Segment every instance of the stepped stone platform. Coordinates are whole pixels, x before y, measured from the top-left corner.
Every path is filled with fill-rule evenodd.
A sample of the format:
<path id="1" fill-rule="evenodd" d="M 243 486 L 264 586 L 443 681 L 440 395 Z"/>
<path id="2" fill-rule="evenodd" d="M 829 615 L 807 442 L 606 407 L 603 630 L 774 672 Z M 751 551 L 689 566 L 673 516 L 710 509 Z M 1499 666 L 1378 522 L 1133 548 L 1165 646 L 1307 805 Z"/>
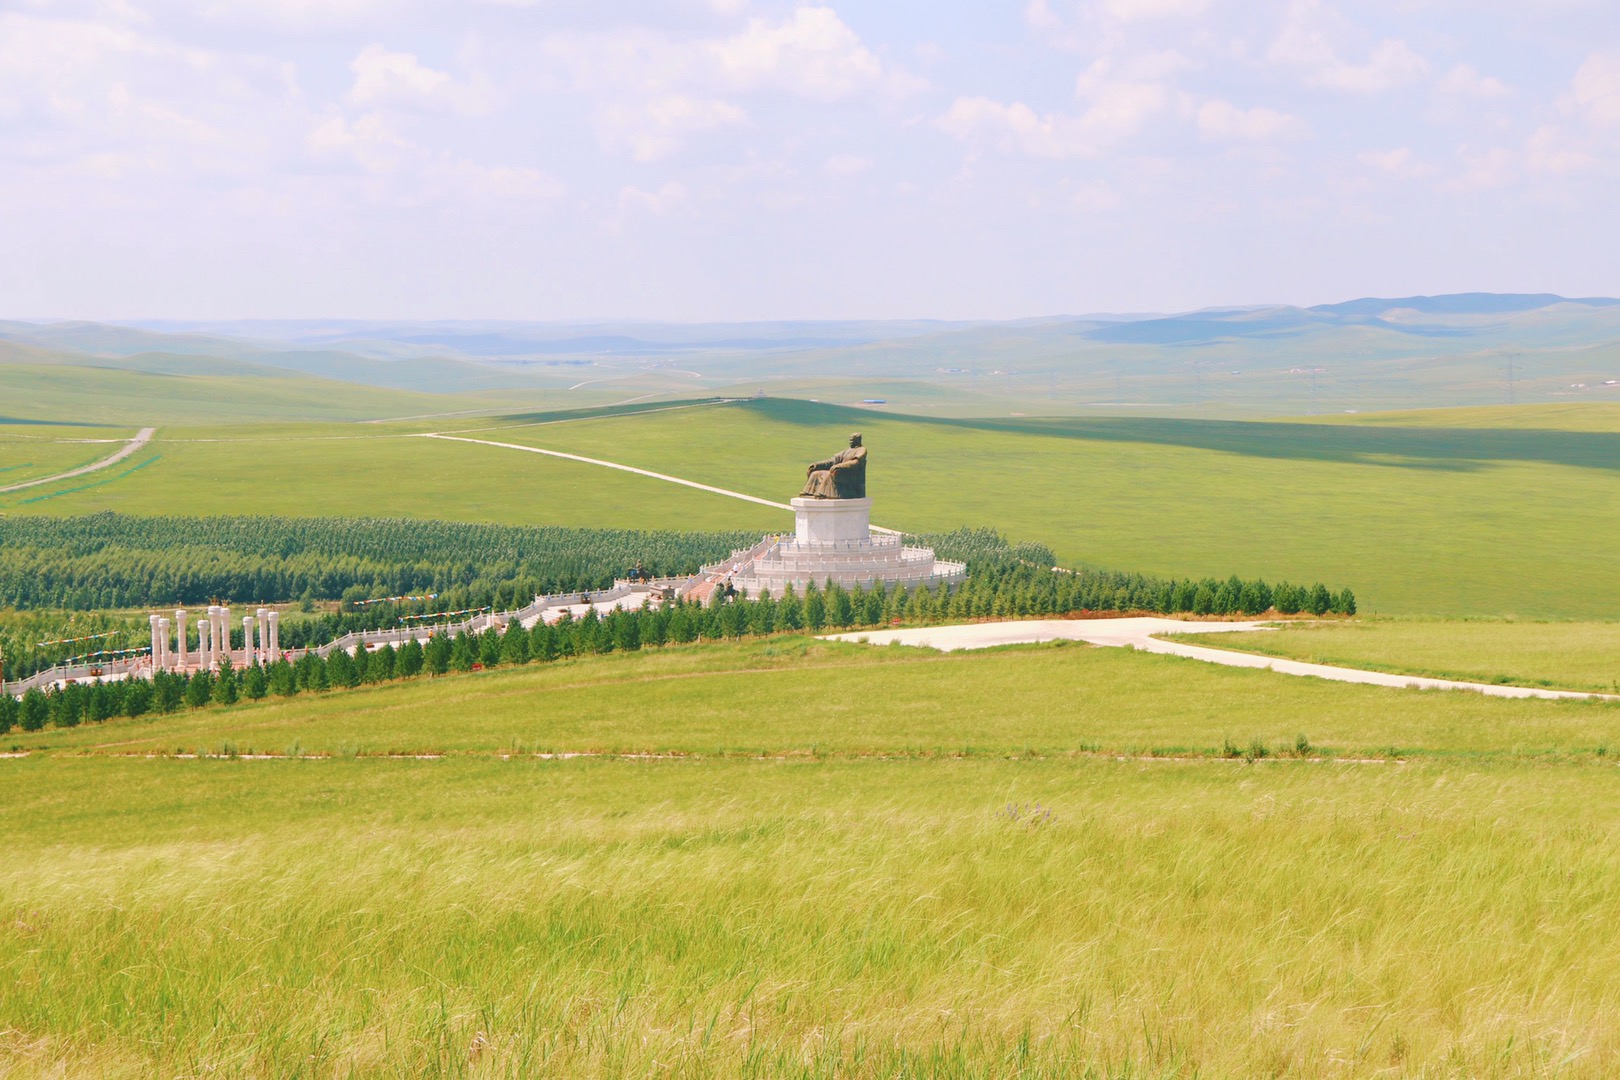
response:
<path id="1" fill-rule="evenodd" d="M 881 582 L 887 587 L 953 586 L 966 579 L 966 565 L 937 559 L 930 548 L 905 546 L 900 535 L 873 532 L 869 521 L 872 499 L 818 499 L 799 497 L 791 501 L 797 521 L 793 536 L 769 538 L 760 545 L 715 568 L 704 568 L 711 574 L 725 570 L 734 587 L 751 595 L 782 596 L 790 585 L 799 594 L 813 581 L 819 588 L 830 582 L 846 587 L 871 587 Z"/>

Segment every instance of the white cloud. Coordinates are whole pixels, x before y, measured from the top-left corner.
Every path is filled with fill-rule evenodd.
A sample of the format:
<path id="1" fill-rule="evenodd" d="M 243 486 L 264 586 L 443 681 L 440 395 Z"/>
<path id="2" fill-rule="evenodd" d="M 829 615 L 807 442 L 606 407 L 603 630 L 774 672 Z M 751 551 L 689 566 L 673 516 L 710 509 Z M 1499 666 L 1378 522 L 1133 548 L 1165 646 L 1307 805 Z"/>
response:
<path id="1" fill-rule="evenodd" d="M 258 58 L 183 46 L 130 23 L 121 15 L 102 22 L 0 13 L 0 116 L 9 123 L 3 146 L 10 156 L 25 156 L 75 170 L 83 156 L 86 174 L 103 173 L 116 161 L 121 172 L 138 170 L 156 174 L 238 174 L 261 165 L 285 124 L 289 96 L 276 68 Z"/>
<path id="2" fill-rule="evenodd" d="M 305 31 L 381 22 L 390 11 L 399 7 L 398 0 L 194 0 L 189 6 L 206 20 L 219 23 Z"/>
<path id="3" fill-rule="evenodd" d="M 1421 178 L 1434 175 L 1436 171 L 1434 167 L 1420 162 L 1410 147 L 1401 147 L 1388 150 L 1368 150 L 1357 155 L 1357 160 L 1367 167 L 1401 178 Z"/>
<path id="4" fill-rule="evenodd" d="M 1579 112 L 1595 125 L 1602 127 L 1620 126 L 1620 53 L 1593 54 L 1583 64 L 1575 76 L 1570 91 L 1562 103 L 1568 109 Z"/>
<path id="5" fill-rule="evenodd" d="M 553 199 L 565 194 L 567 188 L 562 183 L 541 170 L 520 166 L 487 166 L 461 159 L 447 158 L 425 170 L 429 181 L 442 181 L 450 190 L 443 194 L 516 199 Z"/>
<path id="6" fill-rule="evenodd" d="M 1070 203 L 1075 210 L 1083 214 L 1094 215 L 1105 214 L 1119 208 L 1122 202 L 1121 198 L 1112 186 L 1105 181 L 1097 181 L 1078 188 L 1070 197 Z"/>
<path id="7" fill-rule="evenodd" d="M 896 67 L 884 64 L 829 7 L 800 6 L 783 18 L 751 17 L 742 29 L 728 36 L 680 39 L 644 28 L 617 33 L 565 33 L 548 36 L 539 47 L 546 61 L 535 75 L 544 89 L 563 87 L 598 100 L 594 113 L 601 142 L 606 148 L 644 162 L 662 159 L 679 150 L 693 135 L 739 125 L 747 118 L 747 95 L 773 92 L 827 104 L 880 96 L 892 98 L 910 93 L 927 84 Z"/>
<path id="8" fill-rule="evenodd" d="M 1542 126 L 1526 141 L 1525 164 L 1531 171 L 1561 175 L 1579 171 L 1588 167 L 1594 163 L 1593 155 L 1572 144 L 1563 132 L 1552 126 Z"/>
<path id="9" fill-rule="evenodd" d="M 1062 25 L 1061 21 L 1051 9 L 1048 0 L 1028 0 L 1024 10 L 1025 19 L 1029 26 L 1036 30 L 1051 30 L 1056 29 Z"/>
<path id="10" fill-rule="evenodd" d="M 745 90 L 760 88 L 776 89 L 820 100 L 836 101 L 883 86 L 905 93 L 917 88 L 918 80 L 898 72 L 886 72 L 883 63 L 828 6 L 799 7 L 788 19 L 777 22 L 762 18 L 751 19 L 743 32 L 703 46 L 708 64 L 728 85 Z"/>
<path id="11" fill-rule="evenodd" d="M 355 78 L 349 94 L 350 102 L 363 107 L 379 106 L 443 108 L 470 115 L 486 114 L 492 105 L 489 86 L 482 79 L 467 83 L 459 82 L 447 73 L 424 66 L 413 53 L 392 51 L 379 44 L 371 44 L 364 47 L 349 64 Z"/>
<path id="12" fill-rule="evenodd" d="M 657 191 L 649 192 L 629 185 L 620 190 L 619 203 L 621 210 L 634 209 L 661 216 L 687 198 L 687 191 L 684 185 L 677 181 L 664 183 Z"/>
<path id="13" fill-rule="evenodd" d="M 1083 107 L 1076 113 L 1053 112 L 1041 114 L 1022 102 L 1002 103 L 983 96 L 959 97 L 934 123 L 940 129 L 960 139 L 988 138 L 1004 148 L 1033 157 L 1061 159 L 1095 157 L 1114 143 L 1140 133 L 1155 116 L 1167 111 L 1173 99 L 1168 85 L 1159 81 L 1115 77 L 1117 68 L 1133 75 L 1131 66 L 1105 58 L 1094 63 L 1076 79 L 1076 95 Z M 1164 57 L 1172 54 L 1158 54 L 1145 70 L 1163 70 Z"/>
<path id="14" fill-rule="evenodd" d="M 1208 0 L 1103 0 L 1103 9 L 1115 18 L 1124 21 L 1131 21 L 1172 17 L 1187 17 L 1202 13 L 1208 5 Z"/>
<path id="15" fill-rule="evenodd" d="M 822 166 L 823 172 L 831 176 L 852 176 L 864 171 L 870 167 L 872 163 L 870 159 L 850 154 L 840 154 L 827 159 Z"/>
<path id="16" fill-rule="evenodd" d="M 960 139 L 989 138 L 1008 149 L 1038 158 L 1067 158 L 1096 156 L 1101 148 L 1098 140 L 1088 135 L 1077 117 L 1054 113 L 1038 114 L 1022 101 L 1005 104 L 983 97 L 959 97 L 945 114 L 935 121 L 941 129 Z"/>
<path id="17" fill-rule="evenodd" d="M 1482 150 L 1464 146 L 1458 152 L 1462 165 L 1462 171 L 1445 186 L 1448 190 L 1459 193 L 1504 187 L 1514 182 L 1518 175 L 1517 162 L 1514 154 L 1505 148 L 1498 147 Z"/>
<path id="18" fill-rule="evenodd" d="M 1220 140 L 1272 141 L 1297 136 L 1303 133 L 1304 125 L 1293 115 L 1265 107 L 1241 108 L 1223 100 L 1207 100 L 1197 111 L 1197 125 L 1201 136 L 1207 139 Z"/>
<path id="19" fill-rule="evenodd" d="M 1512 89 L 1496 78 L 1483 75 L 1469 64 L 1457 64 L 1438 82 L 1438 89 L 1443 93 L 1464 97 L 1483 99 L 1494 99 L 1512 96 Z"/>
<path id="20" fill-rule="evenodd" d="M 597 113 L 597 127 L 600 138 L 608 149 L 628 153 L 635 161 L 648 162 L 666 157 L 681 147 L 689 136 L 742 123 L 746 116 L 742 108 L 721 100 L 690 97 L 677 94 L 631 104 L 614 104 L 605 106 Z"/>
<path id="21" fill-rule="evenodd" d="M 374 113 L 362 115 L 352 122 L 342 114 L 334 113 L 322 120 L 311 130 L 305 140 L 306 149 L 317 158 L 340 158 L 353 161 L 372 173 L 386 173 L 395 171 L 410 157 L 418 154 L 418 148 L 395 131 L 383 117 Z"/>
<path id="22" fill-rule="evenodd" d="M 1358 93 L 1377 93 L 1414 82 L 1429 74 L 1429 63 L 1402 39 L 1388 38 L 1375 45 L 1364 64 L 1343 60 L 1321 23 L 1338 21 L 1333 13 L 1312 0 L 1295 0 L 1291 7 L 1288 23 L 1272 44 L 1268 55 L 1273 63 L 1301 69 L 1309 85 Z"/>

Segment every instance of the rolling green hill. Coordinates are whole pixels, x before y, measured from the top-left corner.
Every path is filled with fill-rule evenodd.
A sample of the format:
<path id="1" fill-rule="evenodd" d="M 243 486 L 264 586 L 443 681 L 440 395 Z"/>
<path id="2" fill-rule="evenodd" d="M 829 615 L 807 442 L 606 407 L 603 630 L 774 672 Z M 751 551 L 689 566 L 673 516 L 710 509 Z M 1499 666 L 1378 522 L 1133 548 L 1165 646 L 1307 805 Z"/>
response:
<path id="1" fill-rule="evenodd" d="M 1463 295 L 1359 300 L 1307 308 L 1268 306 L 1157 316 L 1063 316 L 990 323 L 917 321 L 724 324 L 289 321 L 109 324 L 0 322 L 0 345 L 69 363 L 108 367 L 174 364 L 174 355 L 220 360 L 219 375 L 232 361 L 391 389 L 444 393 L 518 391 L 553 408 L 658 397 L 743 396 L 765 387 L 771 394 L 848 403 L 879 397 L 896 410 L 948 416 L 1109 414 L 1244 417 L 1562 401 L 1620 402 L 1620 345 L 1620 301 L 1537 295 Z"/>
<path id="2" fill-rule="evenodd" d="M 1168 575 L 1328 580 L 1353 587 L 1366 612 L 1613 619 L 1620 572 L 1594 539 L 1620 533 L 1620 431 L 1609 430 L 1613 411 L 1527 408 L 1563 428 L 1512 426 L 1511 414 L 1492 412 L 1331 423 L 1116 419 L 944 420 L 894 416 L 804 402 L 763 400 L 594 417 L 587 412 L 365 425 L 276 425 L 166 429 L 128 467 L 0 499 L 0 512 L 70 514 L 112 509 L 131 513 L 377 515 L 593 527 L 781 530 L 792 527 L 786 512 L 587 464 L 480 445 L 417 438 L 426 423 L 446 424 L 466 437 L 531 445 L 630 465 L 784 502 L 802 483 L 804 463 L 836 449 L 854 427 L 869 436 L 876 523 L 917 533 L 992 525 L 1013 539 L 1045 542 L 1063 562 Z"/>

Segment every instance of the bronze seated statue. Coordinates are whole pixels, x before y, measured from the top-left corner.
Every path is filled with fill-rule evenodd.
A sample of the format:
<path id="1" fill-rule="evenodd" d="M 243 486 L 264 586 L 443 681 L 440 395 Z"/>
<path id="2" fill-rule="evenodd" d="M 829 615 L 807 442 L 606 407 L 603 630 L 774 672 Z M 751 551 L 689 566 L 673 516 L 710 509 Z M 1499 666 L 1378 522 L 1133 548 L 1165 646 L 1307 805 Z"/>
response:
<path id="1" fill-rule="evenodd" d="M 821 499 L 860 499 L 866 497 L 866 476 L 867 450 L 862 444 L 862 434 L 856 433 L 850 436 L 848 449 L 839 452 L 830 459 L 811 464 L 807 470 L 807 480 L 799 497 Z"/>

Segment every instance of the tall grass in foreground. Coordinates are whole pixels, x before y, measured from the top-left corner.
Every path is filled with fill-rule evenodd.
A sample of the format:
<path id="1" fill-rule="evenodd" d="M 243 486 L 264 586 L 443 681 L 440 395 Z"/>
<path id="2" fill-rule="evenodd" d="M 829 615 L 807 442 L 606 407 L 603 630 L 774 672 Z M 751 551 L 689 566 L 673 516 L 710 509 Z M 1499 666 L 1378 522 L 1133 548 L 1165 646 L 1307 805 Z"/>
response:
<path id="1" fill-rule="evenodd" d="M 9 763 L 0 811 L 9 828 L 0 889 L 0 1070 L 17 1075 L 444 1076 L 1607 1076 L 1619 1069 L 1620 833 L 1612 767 L 1294 766 L 999 762 L 180 762 L 49 759 Z"/>

